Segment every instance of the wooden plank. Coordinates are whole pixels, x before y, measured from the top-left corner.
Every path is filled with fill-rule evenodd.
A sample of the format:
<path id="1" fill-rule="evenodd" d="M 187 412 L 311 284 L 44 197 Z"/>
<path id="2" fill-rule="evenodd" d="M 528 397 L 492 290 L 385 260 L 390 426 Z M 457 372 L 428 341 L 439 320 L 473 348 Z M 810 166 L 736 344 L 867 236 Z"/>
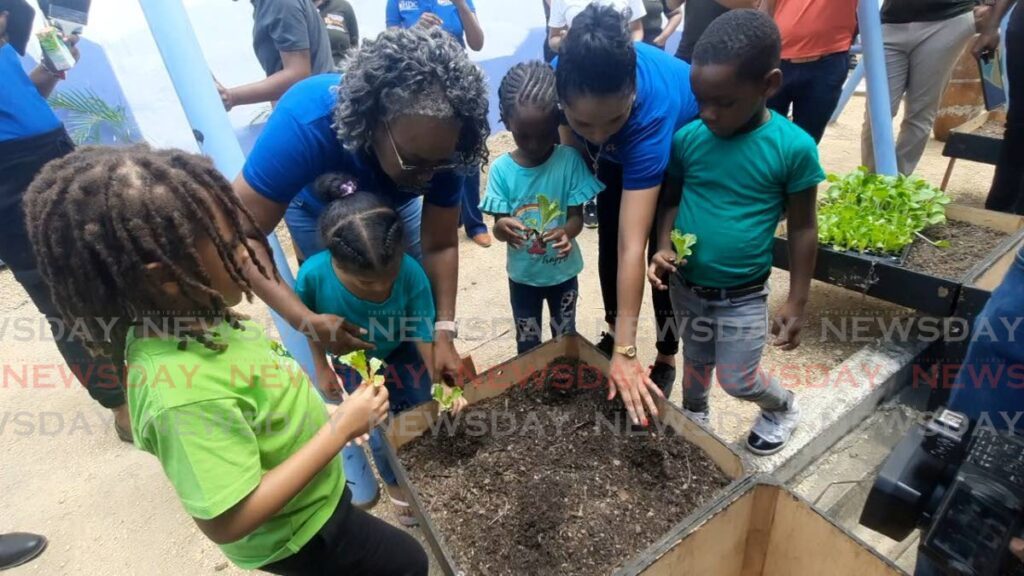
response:
<path id="1" fill-rule="evenodd" d="M 780 489 L 764 568 L 762 576 L 815 576 L 825 574 L 832 576 L 896 576 L 904 573 L 874 553 L 867 547 L 831 522 L 808 504 L 790 493 Z"/>
<path id="2" fill-rule="evenodd" d="M 1018 251 L 1024 248 L 1024 239 L 1021 239 L 1009 249 L 973 281 L 969 285 L 991 292 L 1001 283 L 1014 260 Z"/>
<path id="3" fill-rule="evenodd" d="M 956 204 L 947 205 L 946 215 L 948 219 L 965 222 L 1003 232 L 1012 234 L 1024 228 L 1024 216 L 1004 213 Z"/>
<path id="4" fill-rule="evenodd" d="M 780 496 L 784 491 L 775 486 L 763 485 L 758 485 L 753 488 L 753 503 L 749 522 L 747 528 L 748 532 L 742 572 L 742 576 L 760 576 L 763 572 L 765 562 L 768 552 L 775 515 L 775 509 Z"/>

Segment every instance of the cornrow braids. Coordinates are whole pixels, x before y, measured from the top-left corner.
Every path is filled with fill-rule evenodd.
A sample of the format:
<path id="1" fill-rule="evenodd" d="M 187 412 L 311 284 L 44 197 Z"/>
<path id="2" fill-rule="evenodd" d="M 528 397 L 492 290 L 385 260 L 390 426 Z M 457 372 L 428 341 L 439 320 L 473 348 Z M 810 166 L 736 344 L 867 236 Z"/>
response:
<path id="1" fill-rule="evenodd" d="M 243 317 L 232 311 L 213 287 L 196 247 L 201 239 L 209 238 L 230 277 L 250 299 L 253 288 L 246 275 L 246 264 L 238 255 L 238 243 L 244 245 L 250 260 L 260 274 L 272 279 L 277 271 L 262 265 L 245 232 L 259 229 L 254 218 L 208 159 L 176 150 L 156 151 L 143 144 L 129 148 L 84 147 L 45 166 L 25 195 L 26 222 L 41 274 L 64 321 L 85 327 L 83 343 L 94 354 L 120 354 L 128 327 L 150 316 L 171 316 L 181 312 L 167 309 L 166 296 L 156 288 L 147 265 L 159 263 L 198 312 L 191 316 L 220 317 L 236 328 Z M 179 347 L 184 348 L 190 338 L 215 352 L 225 348 L 201 328 L 191 328 L 181 336 Z M 217 213 L 223 216 L 232 232 L 228 239 L 218 229 Z M 103 319 L 118 319 L 112 334 Z M 262 235 L 257 235 L 268 254 L 270 249 Z"/>
<path id="2" fill-rule="evenodd" d="M 387 270 L 403 256 L 405 248 L 405 232 L 402 220 L 394 208 L 377 195 L 363 191 L 357 191 L 354 182 L 341 174 L 328 174 L 318 178 L 314 186 L 318 194 L 330 202 L 320 217 L 319 226 L 322 243 L 330 252 L 337 266 L 345 271 L 365 276 L 379 274 Z"/>
<path id="3" fill-rule="evenodd" d="M 545 110 L 554 110 L 557 103 L 557 98 L 555 74 L 551 66 L 543 61 L 534 60 L 517 64 L 509 70 L 502 80 L 498 92 L 500 113 L 503 122 L 507 122 L 515 113 L 519 106 L 532 106 Z"/>

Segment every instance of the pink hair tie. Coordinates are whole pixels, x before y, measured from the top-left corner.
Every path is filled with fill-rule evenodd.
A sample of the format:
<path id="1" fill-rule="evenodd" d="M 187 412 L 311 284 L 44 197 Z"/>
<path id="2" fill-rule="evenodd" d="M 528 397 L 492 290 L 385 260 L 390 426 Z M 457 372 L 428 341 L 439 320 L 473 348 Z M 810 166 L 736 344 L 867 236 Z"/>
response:
<path id="1" fill-rule="evenodd" d="M 351 195 L 356 192 L 356 184 L 352 181 L 347 181 L 342 183 L 338 186 L 340 193 L 341 191 L 340 197 L 343 198 Z"/>

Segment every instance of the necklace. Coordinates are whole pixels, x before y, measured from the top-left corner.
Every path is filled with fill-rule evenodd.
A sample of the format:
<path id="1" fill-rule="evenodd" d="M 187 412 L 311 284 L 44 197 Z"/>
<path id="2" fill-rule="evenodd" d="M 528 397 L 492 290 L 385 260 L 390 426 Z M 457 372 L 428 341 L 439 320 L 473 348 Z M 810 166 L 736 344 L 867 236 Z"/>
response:
<path id="1" fill-rule="evenodd" d="M 596 155 L 592 154 L 590 148 L 590 143 L 585 141 L 585 148 L 588 155 L 592 163 L 592 168 L 595 175 L 598 171 L 598 167 L 600 159 L 604 149 L 604 144 L 601 144 L 598 148 Z"/>

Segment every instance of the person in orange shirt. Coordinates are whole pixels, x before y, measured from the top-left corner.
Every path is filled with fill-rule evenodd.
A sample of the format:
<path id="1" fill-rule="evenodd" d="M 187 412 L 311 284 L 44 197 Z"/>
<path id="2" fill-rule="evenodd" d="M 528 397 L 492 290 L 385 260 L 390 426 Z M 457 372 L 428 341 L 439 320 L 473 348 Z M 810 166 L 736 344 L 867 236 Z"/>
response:
<path id="1" fill-rule="evenodd" d="M 828 122 L 837 104 L 849 70 L 849 52 L 857 27 L 857 0 L 768 0 L 762 5 L 773 17 L 780 29 L 782 37 L 782 59 L 783 85 L 777 94 L 768 101 L 768 106 L 783 115 L 792 116 L 793 122 L 810 134 L 816 142 L 820 142 Z"/>

